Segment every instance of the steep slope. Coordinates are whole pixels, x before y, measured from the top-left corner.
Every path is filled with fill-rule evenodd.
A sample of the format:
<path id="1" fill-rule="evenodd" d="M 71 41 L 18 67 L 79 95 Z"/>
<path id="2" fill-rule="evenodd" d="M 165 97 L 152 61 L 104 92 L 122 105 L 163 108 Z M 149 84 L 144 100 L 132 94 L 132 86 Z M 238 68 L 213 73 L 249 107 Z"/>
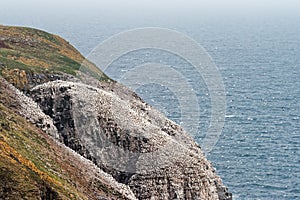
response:
<path id="1" fill-rule="evenodd" d="M 128 187 L 115 181 L 115 179 L 95 166 L 92 162 L 83 158 L 65 146 L 56 141 L 47 134 L 36 127 L 17 114 L 23 115 L 27 112 L 36 113 L 41 113 L 38 107 L 29 107 L 25 108 L 22 104 L 26 104 L 29 98 L 24 96 L 0 77 L 0 181 L 0 199 L 136 199 Z M 56 132 L 48 123 L 47 131 Z M 41 119 L 46 116 L 40 115 Z M 26 116 L 31 119 L 29 115 Z"/>
<path id="2" fill-rule="evenodd" d="M 0 194 L 4 198 L 13 197 L 17 198 L 25 193 L 37 198 L 72 199 L 222 199 L 231 199 L 231 195 L 216 174 L 212 166 L 202 153 L 200 148 L 182 128 L 166 118 L 159 112 L 147 104 L 134 93 L 127 88 L 107 78 L 93 63 L 85 62 L 84 70 L 79 72 L 79 67 L 84 58 L 76 49 L 58 36 L 34 29 L 28 28 L 0 26 L 0 71 L 5 80 L 1 78 L 0 96 L 1 126 L 0 132 L 1 150 L 1 175 L 9 187 L 2 184 Z M 18 194 L 12 193 L 13 190 L 19 191 Z M 15 88 L 22 90 L 26 95 Z M 10 174 L 5 173 L 11 169 Z"/>

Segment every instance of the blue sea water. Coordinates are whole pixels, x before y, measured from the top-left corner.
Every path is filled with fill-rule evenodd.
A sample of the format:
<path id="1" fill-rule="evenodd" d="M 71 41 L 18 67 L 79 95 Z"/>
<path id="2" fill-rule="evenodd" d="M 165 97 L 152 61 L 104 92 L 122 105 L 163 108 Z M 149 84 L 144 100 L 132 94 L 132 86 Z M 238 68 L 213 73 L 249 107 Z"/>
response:
<path id="1" fill-rule="evenodd" d="M 60 23 L 51 21 L 10 21 L 6 23 L 15 23 L 29 25 L 47 30 L 65 37 L 81 51 L 84 55 L 88 55 L 91 50 L 102 41 L 116 33 L 134 28 L 154 25 L 174 29 L 191 37 L 204 47 L 213 59 L 221 74 L 224 82 L 227 102 L 225 125 L 217 144 L 207 156 L 212 162 L 225 184 L 233 194 L 234 199 L 300 199 L 300 40 L 300 18 L 281 18 L 250 18 L 238 19 L 234 18 L 201 20 L 182 23 L 181 21 L 169 23 L 165 22 L 158 23 L 128 22 L 109 23 L 100 19 L 78 20 L 63 19 Z M 190 69 L 189 64 L 177 56 L 164 51 L 147 49 L 136 52 L 132 52 L 122 57 L 112 64 L 107 73 L 116 79 L 127 69 L 137 65 L 149 62 L 157 62 L 170 65 L 177 69 Z M 180 123 L 180 105 L 176 98 L 168 88 L 153 84 L 141 87 L 137 91 L 146 101 L 159 109 L 175 122 Z M 184 75 L 193 86 L 195 82 L 203 87 L 195 88 L 200 106 L 199 133 L 195 139 L 201 144 L 209 123 L 210 101 L 205 83 L 199 75 L 188 72 Z"/>
<path id="2" fill-rule="evenodd" d="M 201 38 L 202 43 L 210 54 L 221 72 L 225 84 L 227 103 L 227 108 L 224 128 L 222 134 L 212 152 L 207 154 L 225 183 L 233 193 L 234 199 L 300 199 L 300 193 L 300 50 L 300 30 L 300 26 L 290 26 L 293 24 L 277 23 L 250 22 L 241 26 L 226 24 L 220 33 L 211 31 L 203 34 L 195 27 L 183 29 L 186 33 L 191 33 L 195 39 Z M 189 65 L 175 56 L 164 52 L 145 50 L 126 55 L 114 63 L 108 73 L 117 80 L 119 79 L 117 71 L 121 68 L 129 69 L 145 62 L 154 62 L 173 65 L 175 69 L 184 68 L 189 73 L 183 75 L 193 84 L 193 80 L 202 86 L 196 89 L 200 107 L 199 132 L 195 139 L 201 144 L 209 123 L 210 110 L 209 95 L 205 84 L 201 77 L 189 72 Z M 168 117 L 180 124 L 180 106 L 173 93 L 162 86 L 154 85 L 147 85 L 136 91 L 149 103 L 166 113 Z"/>

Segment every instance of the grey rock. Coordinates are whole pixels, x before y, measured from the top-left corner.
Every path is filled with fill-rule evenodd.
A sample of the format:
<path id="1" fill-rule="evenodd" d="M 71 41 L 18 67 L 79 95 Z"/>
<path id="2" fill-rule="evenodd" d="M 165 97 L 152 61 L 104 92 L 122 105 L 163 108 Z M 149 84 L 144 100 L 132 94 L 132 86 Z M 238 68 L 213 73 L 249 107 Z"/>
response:
<path id="1" fill-rule="evenodd" d="M 30 91 L 30 95 L 39 105 L 44 112 L 51 117 L 65 145 L 92 161 L 103 170 L 111 175 L 119 182 L 128 185 L 138 199 L 231 199 L 231 195 L 218 176 L 211 164 L 202 153 L 200 148 L 186 132 L 179 126 L 166 118 L 159 112 L 144 102 L 134 93 L 120 84 L 114 83 L 102 83 L 96 87 L 78 83 L 62 81 L 54 81 L 37 86 Z"/>
<path id="2" fill-rule="evenodd" d="M 40 109 L 39 105 L 30 98 L 26 96 L 12 85 L 8 83 L 5 79 L 0 76 L 0 91 L 1 97 L 7 96 L 0 99 L 0 103 L 2 103 L 17 114 L 23 117 L 46 133 L 51 136 L 50 140 L 51 140 L 50 144 L 52 144 L 51 148 L 57 148 L 58 152 L 67 155 L 72 162 L 80 167 L 82 178 L 85 180 L 80 184 L 84 184 L 88 183 L 91 190 L 95 189 L 93 194 L 90 196 L 90 199 L 117 199 L 122 199 L 135 200 L 137 199 L 128 185 L 123 184 L 118 182 L 109 174 L 105 172 L 98 167 L 91 161 L 81 156 L 73 150 L 67 147 L 62 143 L 62 139 L 58 133 L 56 126 L 54 126 L 53 119 L 48 116 Z M 103 192 L 101 192 L 101 187 L 103 187 L 110 190 L 111 194 L 108 193 L 108 196 L 103 196 Z"/>
<path id="3" fill-rule="evenodd" d="M 14 97 L 15 102 L 5 102 L 12 104 L 9 106 L 14 106 L 13 110 L 21 116 L 25 118 L 32 123 L 42 130 L 50 135 L 54 138 L 58 140 L 60 140 L 60 136 L 58 133 L 56 126 L 54 126 L 52 118 L 51 118 L 43 112 L 37 103 L 30 98 L 25 95 L 20 91 L 6 81 L 4 78 L 0 77 L 0 82 L 1 88 L 0 90 L 5 90 L 10 91 L 10 95 Z"/>

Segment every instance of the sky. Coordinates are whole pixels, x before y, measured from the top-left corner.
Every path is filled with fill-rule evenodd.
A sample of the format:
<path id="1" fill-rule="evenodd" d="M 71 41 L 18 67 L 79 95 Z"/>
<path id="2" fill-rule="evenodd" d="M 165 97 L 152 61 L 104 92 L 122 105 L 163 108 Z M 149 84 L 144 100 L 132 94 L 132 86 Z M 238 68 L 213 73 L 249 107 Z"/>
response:
<path id="1" fill-rule="evenodd" d="M 159 14 L 178 15 L 200 14 L 202 13 L 214 15 L 222 14 L 231 15 L 253 14 L 266 13 L 270 14 L 278 13 L 284 14 L 295 13 L 300 10 L 300 0 L 74 0 L 54 0 L 50 1 L 40 0 L 25 0 L 21 1 L 17 0 L 1 1 L 0 12 L 0 17 L 4 14 L 11 14 L 11 16 L 18 13 L 31 14 L 38 14 L 51 15 L 67 13 L 70 14 L 89 14 L 93 13 L 95 14 L 100 12 L 106 15 L 112 14 L 122 16 L 128 16 L 132 15 L 139 16 L 155 15 Z"/>

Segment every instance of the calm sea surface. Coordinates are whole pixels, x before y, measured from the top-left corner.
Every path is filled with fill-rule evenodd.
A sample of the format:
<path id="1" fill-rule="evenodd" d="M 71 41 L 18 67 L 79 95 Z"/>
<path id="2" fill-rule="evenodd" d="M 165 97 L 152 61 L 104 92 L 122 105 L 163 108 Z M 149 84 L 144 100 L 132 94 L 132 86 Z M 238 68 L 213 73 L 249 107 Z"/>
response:
<path id="1" fill-rule="evenodd" d="M 225 85 L 227 104 L 225 126 L 217 144 L 211 152 L 207 154 L 228 188 L 233 193 L 234 199 L 300 199 L 300 40 L 300 20 L 291 18 L 261 19 L 246 19 L 201 20 L 188 23 L 175 22 L 171 23 L 145 23 L 141 22 L 131 23 L 126 22 L 110 23 L 99 20 L 73 20 L 57 22 L 43 21 L 19 22 L 19 24 L 29 25 L 56 33 L 66 38 L 86 55 L 99 43 L 116 33 L 133 28 L 154 25 L 174 29 L 193 38 L 207 50 L 220 70 Z M 198 133 L 195 138 L 200 144 L 208 127 L 211 107 L 207 88 L 200 75 L 192 72 L 191 67 L 185 60 L 168 52 L 145 49 L 125 55 L 113 63 L 107 72 L 112 77 L 118 80 L 123 73 L 135 66 L 149 62 L 157 62 L 168 65 L 181 72 L 192 86 L 197 95 L 200 109 L 199 128 Z M 180 105 L 176 97 L 168 88 L 155 84 L 141 86 L 137 91 L 146 101 L 159 109 L 177 123 L 181 123 Z"/>

